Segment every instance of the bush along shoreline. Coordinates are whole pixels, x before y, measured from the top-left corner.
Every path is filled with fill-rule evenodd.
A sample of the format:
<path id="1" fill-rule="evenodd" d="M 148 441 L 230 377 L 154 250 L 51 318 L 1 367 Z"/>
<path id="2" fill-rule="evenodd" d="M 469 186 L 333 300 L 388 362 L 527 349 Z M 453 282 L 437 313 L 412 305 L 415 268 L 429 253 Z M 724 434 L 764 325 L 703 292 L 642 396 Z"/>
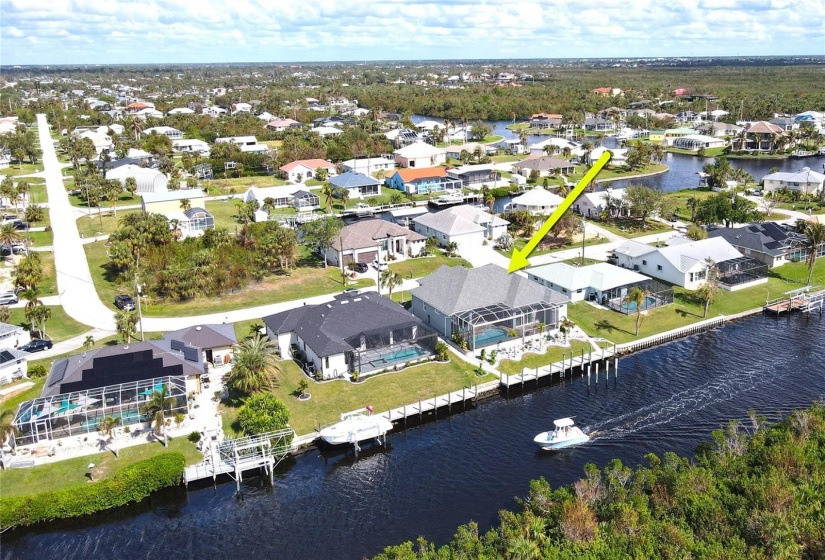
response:
<path id="1" fill-rule="evenodd" d="M 185 457 L 182 453 L 170 452 L 137 462 L 122 469 L 112 476 L 84 486 L 78 486 L 27 496 L 0 498 L 0 528 L 3 532 L 13 528 L 27 526 L 42 522 L 83 516 L 141 501 L 156 491 L 168 487 L 180 485 L 185 465 Z"/>
<path id="2" fill-rule="evenodd" d="M 500 511 L 498 526 L 481 535 L 476 522 L 459 527 L 453 541 L 439 548 L 423 539 L 386 548 L 378 560 L 408 560 L 462 558 L 598 559 L 631 558 L 786 558 L 809 559 L 825 557 L 825 404 L 819 403 L 806 410 L 795 411 L 786 420 L 769 426 L 753 412 L 743 426 L 733 420 L 729 425 L 712 433 L 710 440 L 699 445 L 693 460 L 670 453 L 645 455 L 647 465 L 629 469 L 616 458 L 601 470 L 592 464 L 585 465 L 585 477 L 572 485 L 553 489 L 545 479 L 532 480 L 528 496 L 518 501 L 520 511 Z"/>

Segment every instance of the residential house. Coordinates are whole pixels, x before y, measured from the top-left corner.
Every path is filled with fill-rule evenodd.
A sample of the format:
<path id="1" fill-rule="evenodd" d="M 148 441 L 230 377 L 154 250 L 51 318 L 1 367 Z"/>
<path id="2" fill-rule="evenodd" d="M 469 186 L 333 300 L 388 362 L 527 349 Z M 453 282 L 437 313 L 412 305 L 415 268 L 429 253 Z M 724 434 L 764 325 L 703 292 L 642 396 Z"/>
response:
<path id="1" fill-rule="evenodd" d="M 647 310 L 673 302 L 673 290 L 648 277 L 633 271 L 607 263 L 598 263 L 586 266 L 575 266 L 562 262 L 530 268 L 526 271 L 529 279 L 558 292 L 573 302 L 590 301 L 621 311 L 630 311 L 624 300 L 632 287 L 640 287 L 646 294 L 643 310 Z"/>
<path id="2" fill-rule="evenodd" d="M 315 178 L 318 169 L 326 170 L 328 178 L 334 176 L 336 172 L 335 165 L 328 161 L 320 159 L 312 159 L 308 160 L 297 160 L 289 163 L 279 168 L 279 169 L 290 182 L 297 184 L 302 183 L 309 179 Z"/>
<path id="3" fill-rule="evenodd" d="M 723 238 L 716 237 L 695 241 L 685 238 L 672 238 L 668 246 L 659 248 L 633 240 L 628 240 L 614 250 L 618 265 L 687 289 L 694 290 L 704 283 L 707 277 L 708 259 L 712 260 L 719 271 L 719 281 L 722 288 L 730 291 L 762 283 L 767 282 L 767 266 L 752 257 L 743 256 L 729 243 Z"/>
<path id="4" fill-rule="evenodd" d="M 144 136 L 148 136 L 152 134 L 157 134 L 166 136 L 173 140 L 182 139 L 185 134 L 181 131 L 172 127 L 166 126 L 156 126 L 145 129 L 141 132 Z"/>
<path id="5" fill-rule="evenodd" d="M 392 156 L 384 156 L 380 157 L 374 157 L 360 158 L 347 160 L 342 162 L 344 172 L 352 171 L 370 175 L 379 171 L 387 172 L 395 168 L 395 163 Z"/>
<path id="6" fill-rule="evenodd" d="M 303 125 L 299 122 L 290 118 L 272 118 L 265 126 L 265 128 L 277 132 L 282 132 L 286 130 L 293 129 L 300 129 Z"/>
<path id="7" fill-rule="evenodd" d="M 554 114 L 540 113 L 538 114 L 534 114 L 530 117 L 529 124 L 530 128 L 539 129 L 556 129 L 562 127 L 563 117 L 561 114 Z"/>
<path id="8" fill-rule="evenodd" d="M 676 139 L 692 135 L 696 135 L 697 131 L 695 129 L 686 127 L 681 127 L 677 128 L 667 129 L 663 132 L 661 142 L 668 146 L 673 146 Z M 652 131 L 649 136 L 650 142 L 654 142 L 654 137 L 658 139 L 659 138 L 658 134 L 654 135 Z"/>
<path id="9" fill-rule="evenodd" d="M 591 90 L 592 94 L 604 97 L 615 96 L 622 96 L 624 95 L 623 91 L 619 88 L 602 87 Z"/>
<path id="10" fill-rule="evenodd" d="M 381 191 L 380 182 L 372 177 L 356 172 L 349 171 L 329 179 L 330 184 L 339 189 L 344 189 L 350 192 L 350 198 L 356 198 L 361 199 L 380 195 Z"/>
<path id="11" fill-rule="evenodd" d="M 300 212 L 310 212 L 320 209 L 320 197 L 313 193 L 303 189 L 296 191 L 293 195 L 293 207 Z"/>
<path id="12" fill-rule="evenodd" d="M 238 343 L 233 324 L 229 323 L 221 324 L 208 324 L 192 326 L 165 334 L 162 339 L 181 341 L 187 345 L 201 350 L 204 361 L 215 366 L 231 364 L 235 345 Z"/>
<path id="13" fill-rule="evenodd" d="M 411 311 L 426 324 L 432 327 L 444 338 L 458 343 L 473 351 L 492 346 L 498 347 L 521 342 L 527 338 L 533 338 L 556 331 L 566 315 L 568 299 L 557 292 L 529 280 L 517 274 L 508 274 L 507 270 L 494 264 L 489 264 L 478 268 L 468 269 L 460 266 L 452 267 L 443 266 L 427 277 L 419 279 L 419 287 L 410 290 L 412 300 Z"/>
<path id="14" fill-rule="evenodd" d="M 788 262 L 795 262 L 806 259 L 808 254 L 803 245 L 806 238 L 803 234 L 796 232 L 791 226 L 783 225 L 772 222 L 764 222 L 744 226 L 737 228 L 719 228 L 708 231 L 709 238 L 719 237 L 723 238 L 743 254 L 754 258 L 771 267 L 780 266 Z M 818 256 L 825 256 L 825 242 L 817 250 Z"/>
<path id="15" fill-rule="evenodd" d="M 172 141 L 173 150 L 186 153 L 209 155 L 210 147 L 208 143 L 202 140 L 196 139 L 180 139 Z"/>
<path id="16" fill-rule="evenodd" d="M 611 119 L 607 119 L 600 117 L 590 117 L 585 119 L 584 126 L 585 130 L 601 131 L 603 132 L 615 130 L 615 122 Z"/>
<path id="17" fill-rule="evenodd" d="M 397 128 L 392 130 L 385 132 L 385 137 L 392 142 L 393 146 L 399 149 L 413 144 L 420 143 L 422 136 L 416 131 L 404 128 Z"/>
<path id="18" fill-rule="evenodd" d="M 680 123 L 687 124 L 696 124 L 702 122 L 702 115 L 691 110 L 689 110 L 680 112 L 675 115 L 675 119 Z"/>
<path id="19" fill-rule="evenodd" d="M 271 199 L 272 208 L 284 208 L 294 206 L 295 202 L 295 194 L 304 191 L 298 185 L 283 185 L 283 186 L 261 187 L 250 187 L 241 197 L 244 203 L 248 203 L 254 201 L 258 202 L 259 207 L 264 205 L 268 199 Z"/>
<path id="20" fill-rule="evenodd" d="M 240 113 L 251 113 L 252 109 L 252 105 L 248 103 L 240 102 L 233 105 L 232 115 L 236 115 Z"/>
<path id="21" fill-rule="evenodd" d="M 463 186 L 469 188 L 478 188 L 485 184 L 489 186 L 495 186 L 496 182 L 501 179 L 501 175 L 494 164 L 479 164 L 477 165 L 464 165 L 459 167 L 447 168 L 447 174 L 452 177 L 461 181 Z"/>
<path id="22" fill-rule="evenodd" d="M 127 179 L 131 177 L 135 179 L 137 186 L 137 193 L 141 194 L 148 193 L 165 193 L 168 189 L 168 177 L 163 173 L 155 169 L 140 166 L 132 164 L 121 165 L 107 171 L 105 176 L 107 180 L 112 179 L 118 180 L 125 185 Z"/>
<path id="23" fill-rule="evenodd" d="M 452 144 L 444 148 L 447 159 L 457 160 L 461 160 L 462 151 L 473 156 L 478 152 L 483 156 L 487 154 L 487 145 L 476 142 L 470 142 L 463 144 Z M 490 150 L 498 151 L 491 147 Z"/>
<path id="24" fill-rule="evenodd" d="M 0 385 L 4 385 L 21 378 L 25 377 L 27 373 L 29 353 L 14 348 L 0 349 Z"/>
<path id="25" fill-rule="evenodd" d="M 90 140 L 94 146 L 98 156 L 104 151 L 109 152 L 115 147 L 112 138 L 108 134 L 94 130 L 87 130 L 76 135 L 79 138 L 85 138 Z"/>
<path id="26" fill-rule="evenodd" d="M 585 152 L 581 144 L 564 138 L 556 137 L 552 137 L 529 146 L 529 154 L 535 156 L 542 156 L 549 155 L 548 152 L 554 154 L 561 154 L 567 148 L 570 152 L 571 156 L 580 158 Z"/>
<path id="27" fill-rule="evenodd" d="M 541 156 L 527 159 L 513 164 L 513 171 L 518 173 L 523 176 L 528 177 L 534 170 L 538 172 L 539 177 L 543 177 L 550 176 L 554 174 L 570 175 L 574 173 L 575 166 L 568 161 L 550 156 Z"/>
<path id="28" fill-rule="evenodd" d="M 539 186 L 537 186 L 513 198 L 505 207 L 505 211 L 521 211 L 530 213 L 532 215 L 549 215 L 558 208 L 564 199 L 561 197 Z"/>
<path id="29" fill-rule="evenodd" d="M 799 128 L 800 124 L 794 117 L 788 116 L 776 116 L 768 122 L 781 128 L 783 131 L 788 132 Z"/>
<path id="30" fill-rule="evenodd" d="M 394 160 L 400 167 L 409 168 L 426 168 L 439 165 L 445 163 L 446 159 L 446 154 L 444 149 L 438 148 L 423 142 L 416 142 L 394 151 Z"/>
<path id="31" fill-rule="evenodd" d="M 20 326 L 0 322 L 0 350 L 7 349 L 14 349 L 27 343 L 31 340 L 29 331 Z"/>
<path id="32" fill-rule="evenodd" d="M 412 361 L 421 361 L 433 355 L 437 337 L 434 332 L 401 306 L 384 297 L 374 293 L 351 294 L 345 293 L 335 296 L 331 302 L 315 305 L 306 305 L 263 318 L 269 338 L 276 341 L 282 357 L 294 357 L 304 364 L 304 370 L 320 379 L 348 378 L 353 374 L 361 375 L 400 367 Z"/>
<path id="33" fill-rule="evenodd" d="M 233 137 L 220 137 L 215 140 L 216 143 L 232 143 L 239 147 L 241 152 L 248 153 L 261 153 L 269 151 L 269 147 L 264 144 L 259 144 L 255 136 L 237 136 Z"/>
<path id="34" fill-rule="evenodd" d="M 825 186 L 825 175 L 812 170 L 808 167 L 804 167 L 796 172 L 777 172 L 768 174 L 762 177 L 763 188 L 765 193 L 771 193 L 781 190 L 785 190 L 810 194 L 818 194 Z"/>
<path id="35" fill-rule="evenodd" d="M 825 113 L 814 111 L 807 111 L 795 115 L 794 118 L 800 125 L 812 126 L 820 132 L 820 133 L 825 132 Z"/>
<path id="36" fill-rule="evenodd" d="M 748 126 L 745 132 L 746 136 L 744 140 L 736 139 L 734 145 L 738 149 L 746 151 L 768 152 L 778 148 L 784 133 L 782 128 L 769 122 L 763 121 L 758 121 Z"/>
<path id="37" fill-rule="evenodd" d="M 310 131 L 311 132 L 318 135 L 322 137 L 333 136 L 338 136 L 344 132 L 339 128 L 331 126 L 318 126 L 320 127 L 311 128 Z"/>
<path id="38" fill-rule="evenodd" d="M 744 127 L 736 125 L 717 121 L 715 122 L 707 123 L 702 129 L 703 133 L 718 138 L 735 136 L 744 130 Z"/>
<path id="39" fill-rule="evenodd" d="M 188 200 L 190 208 L 205 207 L 205 197 L 204 192 L 200 189 L 182 189 L 182 190 L 159 192 L 146 192 L 141 195 L 141 207 L 144 212 L 167 215 L 183 212 L 181 201 Z"/>
<path id="40" fill-rule="evenodd" d="M 410 194 L 425 194 L 441 192 L 453 189 L 461 189 L 463 184 L 461 180 L 450 177 L 444 167 L 428 167 L 430 168 L 397 169 L 385 178 L 385 184 L 389 187 Z"/>
<path id="41" fill-rule="evenodd" d="M 424 214 L 413 219 L 415 231 L 425 237 L 435 237 L 442 247 L 454 242 L 461 246 L 481 246 L 485 240 L 493 240 L 497 239 L 506 233 L 509 222 L 482 209 L 466 205 L 460 205 L 433 213 Z"/>
<path id="42" fill-rule="evenodd" d="M 408 256 L 418 256 L 424 252 L 425 237 L 409 229 L 388 221 L 377 219 L 365 219 L 346 226 L 342 229 L 338 237 L 327 250 L 325 256 L 327 261 L 336 265 L 348 265 L 350 261 L 371 263 L 379 259 L 384 260 L 389 256 L 402 259 Z"/>
<path id="43" fill-rule="evenodd" d="M 224 115 L 228 112 L 226 109 L 216 106 L 203 106 L 202 109 L 202 114 L 205 115 L 216 118 Z"/>
<path id="44" fill-rule="evenodd" d="M 676 148 L 694 151 L 697 151 L 701 149 L 720 148 L 725 146 L 726 144 L 725 140 L 721 138 L 696 134 L 691 134 L 674 139 L 672 146 Z"/>
<path id="45" fill-rule="evenodd" d="M 167 111 L 167 115 L 191 115 L 195 113 L 193 109 L 186 107 L 181 107 L 177 108 L 174 108 Z"/>
<path id="46" fill-rule="evenodd" d="M 608 187 L 604 190 L 593 192 L 585 192 L 577 198 L 572 207 L 575 212 L 585 217 L 599 217 L 604 212 L 608 210 L 609 203 L 613 206 L 614 210 L 618 216 L 625 216 L 629 215 L 630 207 L 625 201 L 625 189 Z"/>

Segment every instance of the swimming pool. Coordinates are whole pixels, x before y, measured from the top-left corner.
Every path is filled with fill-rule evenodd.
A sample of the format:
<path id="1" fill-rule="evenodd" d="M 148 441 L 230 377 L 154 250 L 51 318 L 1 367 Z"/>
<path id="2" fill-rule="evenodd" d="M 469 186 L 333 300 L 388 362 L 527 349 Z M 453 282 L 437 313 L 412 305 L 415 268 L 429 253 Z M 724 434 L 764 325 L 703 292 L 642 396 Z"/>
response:
<path id="1" fill-rule="evenodd" d="M 645 296 L 644 302 L 642 306 L 642 310 L 655 306 L 657 301 L 655 297 L 649 296 Z M 631 302 L 627 302 L 623 304 L 625 308 L 628 312 L 636 312 L 637 305 L 635 301 Z"/>
<path id="2" fill-rule="evenodd" d="M 380 355 L 377 359 L 369 361 L 374 366 L 379 366 L 416 359 L 427 355 L 427 351 L 419 346 L 409 346 Z"/>
<path id="3" fill-rule="evenodd" d="M 504 329 L 497 327 L 493 327 L 476 334 L 474 344 L 476 348 L 493 344 L 500 342 L 508 338 L 507 331 Z"/>

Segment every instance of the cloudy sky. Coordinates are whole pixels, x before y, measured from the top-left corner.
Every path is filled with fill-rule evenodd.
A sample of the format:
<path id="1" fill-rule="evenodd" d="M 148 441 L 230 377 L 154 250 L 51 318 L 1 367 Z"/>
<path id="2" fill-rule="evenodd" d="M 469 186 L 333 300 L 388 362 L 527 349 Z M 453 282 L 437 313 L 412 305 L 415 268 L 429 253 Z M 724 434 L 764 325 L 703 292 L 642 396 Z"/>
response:
<path id="1" fill-rule="evenodd" d="M 825 55 L 825 2 L 818 0 L 583 0 L 162 0 L 0 0 L 0 64 L 23 64 L 210 62 L 256 62 L 489 58 L 624 57 L 738 55 Z"/>

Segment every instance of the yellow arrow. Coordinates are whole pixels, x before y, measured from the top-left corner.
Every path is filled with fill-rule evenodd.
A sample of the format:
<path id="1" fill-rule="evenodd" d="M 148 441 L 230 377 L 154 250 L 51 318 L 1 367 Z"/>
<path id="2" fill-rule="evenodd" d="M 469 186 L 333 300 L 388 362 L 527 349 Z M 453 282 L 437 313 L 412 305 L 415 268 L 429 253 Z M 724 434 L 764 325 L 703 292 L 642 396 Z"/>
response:
<path id="1" fill-rule="evenodd" d="M 530 265 L 527 258 L 561 217 L 570 207 L 610 159 L 611 153 L 606 149 L 604 152 L 551 215 L 520 251 L 514 247 L 508 270 L 509 274 Z"/>

